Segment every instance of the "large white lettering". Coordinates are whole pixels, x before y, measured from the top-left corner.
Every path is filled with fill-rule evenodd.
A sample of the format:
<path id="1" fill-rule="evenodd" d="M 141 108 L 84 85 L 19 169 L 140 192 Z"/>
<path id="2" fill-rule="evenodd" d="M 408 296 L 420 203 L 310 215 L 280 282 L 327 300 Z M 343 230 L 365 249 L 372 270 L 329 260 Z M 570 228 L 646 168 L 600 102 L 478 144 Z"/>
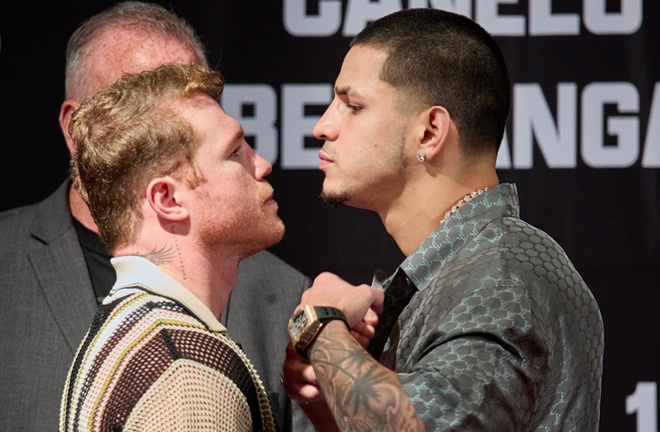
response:
<path id="1" fill-rule="evenodd" d="M 536 0 L 530 3 L 529 16 L 529 34 L 533 36 L 560 35 L 574 35 L 579 34 L 580 23 L 578 14 L 552 14 L 552 0 Z"/>
<path id="2" fill-rule="evenodd" d="M 647 168 L 660 168 L 660 83 L 655 83 L 654 92 L 649 117 L 642 161 L 642 167 Z"/>
<path id="3" fill-rule="evenodd" d="M 584 5 L 584 11 L 585 15 L 584 19 L 585 27 L 591 32 L 595 34 L 631 34 L 636 32 L 640 27 L 642 23 L 642 0 L 621 0 L 621 13 L 606 13 L 606 6 L 607 0 L 585 0 Z"/>
<path id="4" fill-rule="evenodd" d="M 619 0 L 621 5 L 618 12 L 607 12 L 607 0 L 585 0 L 573 3 L 574 13 L 553 13 L 553 0 L 536 0 L 527 2 L 527 14 L 503 13 L 500 5 L 518 5 L 521 0 L 408 0 L 407 8 L 424 8 L 428 7 L 446 10 L 462 14 L 474 19 L 494 36 L 522 36 L 579 35 L 582 30 L 580 22 L 584 22 L 584 29 L 594 34 L 603 35 L 632 34 L 639 30 L 643 21 L 643 0 Z M 342 35 L 349 37 L 354 36 L 370 22 L 390 13 L 403 9 L 402 1 L 398 0 L 348 0 L 342 17 L 342 2 L 338 0 L 317 0 L 318 12 L 310 13 L 307 9 L 308 0 L 283 0 L 283 20 L 285 29 L 292 35 L 302 37 L 312 37 L 329 36 L 341 31 Z"/>
<path id="5" fill-rule="evenodd" d="M 633 394 L 627 396 L 625 403 L 626 414 L 636 414 L 636 432 L 654 432 L 658 431 L 658 427 L 657 382 L 638 382 Z"/>
<path id="6" fill-rule="evenodd" d="M 288 33 L 294 36 L 328 36 L 336 33 L 339 29 L 341 25 L 341 0 L 329 0 L 319 1 L 319 11 L 318 15 L 307 15 L 306 0 L 285 0 L 283 4 L 283 24 Z"/>
<path id="7" fill-rule="evenodd" d="M 512 4 L 518 3 L 518 0 L 496 0 L 487 1 L 477 0 L 476 9 L 474 20 L 484 27 L 490 34 L 494 36 L 498 35 L 507 36 L 524 36 L 526 24 L 524 16 L 501 15 L 499 12 L 499 5 L 503 3 Z"/>
<path id="8" fill-rule="evenodd" d="M 343 32 L 344 36 L 354 35 L 358 33 L 370 22 L 376 20 L 381 17 L 397 11 L 401 9 L 401 5 L 400 0 L 381 0 L 376 2 L 369 0 L 353 0 L 348 2 Z"/>
<path id="9" fill-rule="evenodd" d="M 305 138 L 312 136 L 312 130 L 319 118 L 315 116 L 305 116 L 305 107 L 311 105 L 328 105 L 332 97 L 332 86 L 328 84 L 285 84 L 282 88 L 282 113 L 282 125 L 283 129 L 282 133 L 283 147 L 281 165 L 283 169 L 308 169 L 315 168 L 318 164 L 317 148 L 305 148 Z"/>
<path id="10" fill-rule="evenodd" d="M 638 113 L 639 107 L 639 95 L 636 88 L 631 83 L 591 83 L 584 89 L 582 100 L 582 157 L 586 164 L 593 167 L 627 167 L 632 165 L 637 161 L 639 154 L 639 119 L 634 116 L 613 116 L 607 119 L 607 133 L 617 137 L 616 145 L 605 145 L 604 136 L 604 105 L 609 104 L 615 104 L 622 113 Z"/>
<path id="11" fill-rule="evenodd" d="M 660 83 L 655 83 L 646 126 L 646 133 L 642 143 L 642 127 L 645 113 L 640 112 L 641 103 L 639 90 L 631 82 L 598 82 L 586 85 L 580 94 L 576 83 L 558 83 L 556 89 L 556 106 L 551 108 L 539 83 L 518 83 L 513 86 L 512 128 L 510 137 L 504 136 L 497 159 L 497 169 L 531 169 L 541 161 L 534 160 L 535 145 L 546 166 L 552 169 L 568 169 L 577 167 L 578 157 L 587 165 L 594 168 L 625 168 L 640 162 L 642 168 L 660 168 Z M 313 143 L 312 130 L 320 116 L 306 113 L 308 107 L 326 107 L 332 99 L 332 84 L 283 84 L 281 89 L 280 112 L 280 130 L 278 130 L 278 101 L 275 89 L 266 84 L 226 84 L 221 101 L 227 113 L 241 122 L 247 138 L 252 139 L 256 151 L 273 164 L 279 163 L 282 169 L 316 169 L 318 162 L 317 152 L 321 142 Z"/>
<path id="12" fill-rule="evenodd" d="M 274 90 L 271 86 L 264 84 L 225 84 L 223 92 L 221 102 L 225 111 L 231 116 L 239 121 L 243 127 L 246 137 L 253 137 L 255 151 L 271 163 L 276 162 L 278 155 L 276 119 L 277 113 L 277 98 Z"/>
<path id="13" fill-rule="evenodd" d="M 431 7 L 436 9 L 440 9 L 472 17 L 472 0 L 408 0 L 408 8 L 424 8 Z"/>
<path id="14" fill-rule="evenodd" d="M 514 86 L 513 100 L 514 106 L 514 166 L 518 168 L 531 168 L 533 164 L 533 136 L 535 136 L 549 168 L 565 168 L 576 167 L 576 125 L 577 119 L 576 112 L 577 86 L 572 83 L 559 83 L 557 93 L 557 102 L 558 124 L 555 128 L 550 110 L 546 102 L 539 84 L 519 84 Z"/>
<path id="15" fill-rule="evenodd" d="M 511 158 L 509 149 L 509 145 L 506 131 L 505 133 L 497 155 L 496 166 L 497 169 L 511 169 L 512 167 Z"/>

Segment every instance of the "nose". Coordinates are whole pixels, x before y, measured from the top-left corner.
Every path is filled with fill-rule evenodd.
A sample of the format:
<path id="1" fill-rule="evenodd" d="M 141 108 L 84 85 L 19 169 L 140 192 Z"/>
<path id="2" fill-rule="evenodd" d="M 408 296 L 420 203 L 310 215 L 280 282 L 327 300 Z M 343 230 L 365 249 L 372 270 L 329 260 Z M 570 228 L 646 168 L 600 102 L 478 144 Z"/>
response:
<path id="1" fill-rule="evenodd" d="M 313 129 L 313 134 L 317 139 L 325 141 L 335 141 L 338 136 L 338 129 L 336 126 L 335 121 L 332 114 L 332 109 L 334 105 L 334 101 L 333 101 L 316 124 Z"/>
<path id="2" fill-rule="evenodd" d="M 265 159 L 259 155 L 255 151 L 254 156 L 255 177 L 258 181 L 264 178 L 271 173 L 272 169 L 272 165 Z"/>

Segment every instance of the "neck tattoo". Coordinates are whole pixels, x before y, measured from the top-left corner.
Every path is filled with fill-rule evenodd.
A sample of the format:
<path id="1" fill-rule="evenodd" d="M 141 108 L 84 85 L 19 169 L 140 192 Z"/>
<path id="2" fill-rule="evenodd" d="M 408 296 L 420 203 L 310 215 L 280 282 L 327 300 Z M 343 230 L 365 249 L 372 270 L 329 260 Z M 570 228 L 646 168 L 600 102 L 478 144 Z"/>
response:
<path id="1" fill-rule="evenodd" d="M 476 190 L 466 195 L 456 202 L 451 208 L 451 209 L 446 212 L 443 218 L 440 223 L 440 224 L 444 223 L 447 219 L 461 207 L 483 193 L 490 188 L 485 188 Z"/>
<path id="2" fill-rule="evenodd" d="M 171 226 L 170 230 L 173 236 L 174 243 L 179 262 L 181 273 L 183 280 L 187 280 L 186 272 L 185 269 L 180 247 L 178 242 L 177 237 L 175 234 L 175 230 L 174 226 Z"/>

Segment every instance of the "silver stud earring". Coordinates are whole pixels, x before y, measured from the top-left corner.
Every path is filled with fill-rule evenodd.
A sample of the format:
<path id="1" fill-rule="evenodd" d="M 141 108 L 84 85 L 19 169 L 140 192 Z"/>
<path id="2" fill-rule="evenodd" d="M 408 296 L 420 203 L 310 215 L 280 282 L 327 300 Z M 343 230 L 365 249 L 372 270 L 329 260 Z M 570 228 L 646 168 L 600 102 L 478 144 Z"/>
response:
<path id="1" fill-rule="evenodd" d="M 421 152 L 417 152 L 416 157 L 419 162 L 422 163 L 425 161 L 426 156 L 425 154 Z"/>

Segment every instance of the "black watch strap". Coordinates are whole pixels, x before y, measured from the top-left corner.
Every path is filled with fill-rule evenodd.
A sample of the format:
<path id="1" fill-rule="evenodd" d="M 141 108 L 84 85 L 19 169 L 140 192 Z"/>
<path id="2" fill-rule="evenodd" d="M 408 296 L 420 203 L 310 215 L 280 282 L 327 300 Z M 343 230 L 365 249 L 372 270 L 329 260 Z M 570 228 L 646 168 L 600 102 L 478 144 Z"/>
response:
<path id="1" fill-rule="evenodd" d="M 342 321 L 350 332 L 350 328 L 346 319 L 342 311 L 336 308 L 327 306 L 305 306 L 307 309 L 312 311 L 315 318 L 308 326 L 295 345 L 295 347 L 299 354 L 305 358 L 308 358 L 308 351 L 324 326 L 328 321 L 338 320 Z"/>
<path id="2" fill-rule="evenodd" d="M 343 321 L 346 325 L 348 327 L 347 321 L 342 311 L 336 308 L 327 306 L 316 306 L 314 307 L 318 320 L 324 323 L 333 320 L 339 320 Z"/>

